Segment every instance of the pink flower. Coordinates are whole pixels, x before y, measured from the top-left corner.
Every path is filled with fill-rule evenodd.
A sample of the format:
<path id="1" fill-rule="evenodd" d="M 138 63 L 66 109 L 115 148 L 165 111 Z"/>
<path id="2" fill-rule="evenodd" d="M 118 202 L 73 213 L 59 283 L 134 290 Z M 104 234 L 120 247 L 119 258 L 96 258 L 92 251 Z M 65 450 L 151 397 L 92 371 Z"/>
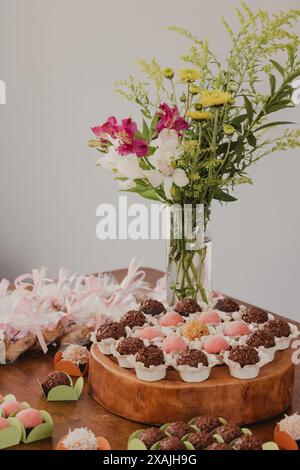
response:
<path id="1" fill-rule="evenodd" d="M 111 115 L 104 124 L 100 126 L 96 126 L 91 128 L 92 132 L 99 138 L 105 139 L 109 136 L 114 139 L 116 133 L 119 131 L 119 126 L 115 117 Z"/>
<path id="2" fill-rule="evenodd" d="M 121 126 L 115 136 L 120 140 L 120 144 L 117 148 L 117 152 L 122 156 L 131 154 L 135 154 L 139 157 L 142 157 L 148 154 L 148 146 L 146 141 L 142 139 L 136 139 L 135 135 L 137 131 L 137 126 L 135 122 L 130 118 L 122 120 Z"/>
<path id="3" fill-rule="evenodd" d="M 177 106 L 170 108 L 166 103 L 162 103 L 159 108 L 158 112 L 160 119 L 157 124 L 156 128 L 159 133 L 166 128 L 170 129 L 174 129 L 179 135 L 182 130 L 188 129 L 188 124 L 183 117 L 180 116 Z"/>

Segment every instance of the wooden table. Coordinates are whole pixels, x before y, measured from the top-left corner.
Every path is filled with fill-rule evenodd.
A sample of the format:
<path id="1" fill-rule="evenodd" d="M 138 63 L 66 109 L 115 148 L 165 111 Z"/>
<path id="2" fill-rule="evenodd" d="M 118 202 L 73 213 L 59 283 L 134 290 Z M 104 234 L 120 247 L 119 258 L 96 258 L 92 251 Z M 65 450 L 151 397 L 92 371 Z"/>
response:
<path id="1" fill-rule="evenodd" d="M 28 401 L 32 407 L 39 409 L 45 409 L 52 415 L 54 422 L 53 438 L 27 445 L 22 444 L 10 449 L 15 450 L 45 450 L 54 449 L 59 439 L 68 432 L 69 428 L 82 427 L 88 427 L 97 435 L 103 435 L 109 440 L 113 450 L 122 450 L 126 449 L 127 440 L 130 434 L 136 430 L 142 428 L 140 424 L 112 415 L 88 396 L 86 383 L 81 397 L 78 402 L 46 402 L 40 390 L 37 379 L 43 380 L 49 372 L 53 370 L 53 361 L 54 351 L 50 351 L 47 355 L 39 354 L 25 356 L 19 361 L 14 364 L 0 366 L 0 394 L 14 393 L 19 401 Z M 281 417 L 277 417 L 271 420 L 261 422 L 249 427 L 262 437 L 265 441 L 272 440 L 275 424 Z M 300 411 L 300 367 L 296 366 L 293 406 L 293 411 Z M 155 284 L 156 280 L 163 274 L 159 271 L 151 269 L 146 269 L 147 279 L 150 283 Z M 118 270 L 113 273 L 119 281 L 124 277 L 126 270 Z"/>

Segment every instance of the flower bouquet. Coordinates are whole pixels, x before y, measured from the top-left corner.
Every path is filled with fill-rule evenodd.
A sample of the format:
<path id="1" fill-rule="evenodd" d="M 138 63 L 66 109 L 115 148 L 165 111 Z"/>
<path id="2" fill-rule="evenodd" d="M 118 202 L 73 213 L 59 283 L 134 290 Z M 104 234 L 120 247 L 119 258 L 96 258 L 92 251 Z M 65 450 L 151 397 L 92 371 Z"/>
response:
<path id="1" fill-rule="evenodd" d="M 232 47 L 226 59 L 221 61 L 210 48 L 208 39 L 200 39 L 183 28 L 177 27 L 168 28 L 188 38 L 192 44 L 188 53 L 180 58 L 188 65 L 176 72 L 170 67 L 164 68 L 154 59 L 148 62 L 143 60 L 139 61 L 140 69 L 146 76 L 147 81 L 138 81 L 131 76 L 126 80 L 117 83 L 117 91 L 126 98 L 139 106 L 142 116 L 140 128 L 130 117 L 119 122 L 114 116 L 109 117 L 105 123 L 91 128 L 95 138 L 88 143 L 100 152 L 99 165 L 113 172 L 116 180 L 122 190 L 135 192 L 146 198 L 161 202 L 170 207 L 170 231 L 168 255 L 168 300 L 171 305 L 178 299 L 190 296 L 208 302 L 211 288 L 210 263 L 210 251 L 211 237 L 209 233 L 210 209 L 213 199 L 225 203 L 236 201 L 234 190 L 240 184 L 252 184 L 247 172 L 249 167 L 267 155 L 300 146 L 300 129 L 288 129 L 291 123 L 274 118 L 277 112 L 295 106 L 292 100 L 294 80 L 300 75 L 300 62 L 298 56 L 299 37 L 291 31 L 300 14 L 300 10 L 289 10 L 271 16 L 263 10 L 252 12 L 243 1 L 241 7 L 235 9 L 241 26 L 236 33 L 223 18 L 223 24 L 232 41 Z M 273 129 L 281 126 L 285 129 L 281 134 L 274 133 Z"/>

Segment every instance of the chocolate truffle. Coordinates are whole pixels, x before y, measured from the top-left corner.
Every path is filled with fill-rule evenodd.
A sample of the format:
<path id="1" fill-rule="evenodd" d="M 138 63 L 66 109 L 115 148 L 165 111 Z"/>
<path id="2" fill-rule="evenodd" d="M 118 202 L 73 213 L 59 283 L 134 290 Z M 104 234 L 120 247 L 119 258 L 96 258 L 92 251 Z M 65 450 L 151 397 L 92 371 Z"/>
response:
<path id="1" fill-rule="evenodd" d="M 149 368 L 151 365 L 156 366 L 164 364 L 164 358 L 163 351 L 155 345 L 151 345 L 143 349 L 139 350 L 136 356 L 136 360 L 137 362 L 141 362 L 145 367 Z"/>
<path id="2" fill-rule="evenodd" d="M 186 322 L 183 328 L 182 332 L 183 336 L 192 341 L 199 338 L 203 336 L 208 336 L 209 334 L 209 329 L 207 325 L 198 320 L 194 319 L 195 320 L 190 320 Z"/>
<path id="3" fill-rule="evenodd" d="M 247 323 L 260 323 L 258 324 L 264 323 L 268 321 L 268 315 L 266 311 L 262 309 L 255 307 L 251 307 L 246 309 L 242 316 L 242 320 L 246 322 Z"/>
<path id="4" fill-rule="evenodd" d="M 170 423 L 166 430 L 167 434 L 173 437 L 176 437 L 180 439 L 184 436 L 192 431 L 192 429 L 188 424 L 184 422 L 179 421 L 177 422 Z"/>
<path id="5" fill-rule="evenodd" d="M 125 327 L 127 326 L 132 329 L 135 327 L 139 326 L 139 327 L 143 326 L 146 322 L 146 318 L 143 312 L 136 310 L 130 310 L 122 317 L 120 321 L 121 325 Z"/>
<path id="6" fill-rule="evenodd" d="M 139 350 L 144 348 L 145 347 L 143 341 L 139 338 L 133 337 L 129 337 L 120 341 L 116 348 L 120 355 L 132 355 L 136 354 Z"/>
<path id="7" fill-rule="evenodd" d="M 176 305 L 174 309 L 175 311 L 183 316 L 190 316 L 188 315 L 194 313 L 198 312 L 202 312 L 202 310 L 197 301 L 191 298 L 187 298 L 180 300 Z"/>
<path id="8" fill-rule="evenodd" d="M 189 435 L 188 440 L 193 446 L 195 450 L 203 450 L 215 442 L 213 437 L 210 433 L 206 432 L 194 432 Z"/>
<path id="9" fill-rule="evenodd" d="M 177 360 L 177 364 L 178 366 L 183 365 L 187 365 L 191 367 L 195 367 L 197 368 L 199 364 L 201 364 L 206 367 L 208 366 L 208 360 L 207 356 L 204 352 L 200 350 L 192 349 L 188 348 L 182 352 Z"/>
<path id="10" fill-rule="evenodd" d="M 221 422 L 218 418 L 204 415 L 205 416 L 200 416 L 196 418 L 194 424 L 195 422 L 196 427 L 202 432 L 207 432 L 209 433 L 220 426 Z"/>
<path id="11" fill-rule="evenodd" d="M 276 319 L 278 320 L 270 320 L 266 323 L 264 327 L 264 331 L 278 338 L 284 337 L 288 337 L 291 333 L 290 327 L 288 323 L 287 322 L 280 319 Z"/>
<path id="12" fill-rule="evenodd" d="M 229 354 L 229 359 L 240 364 L 241 368 L 247 365 L 253 365 L 259 362 L 259 356 L 257 350 L 252 347 L 247 346 L 243 346 L 237 345 L 232 348 Z"/>
<path id="13" fill-rule="evenodd" d="M 168 437 L 170 438 L 166 438 L 160 441 L 159 448 L 159 450 L 165 450 L 163 451 L 170 450 L 186 450 L 186 448 L 184 444 L 179 438 L 175 437 Z"/>
<path id="14" fill-rule="evenodd" d="M 62 355 L 62 359 L 73 363 L 78 365 L 78 366 L 87 364 L 87 363 L 89 359 L 89 354 L 87 349 L 81 345 L 71 344 L 63 350 Z"/>
<path id="15" fill-rule="evenodd" d="M 140 440 L 146 445 L 147 449 L 151 449 L 152 445 L 159 441 L 160 441 L 166 437 L 165 433 L 161 430 L 157 428 L 153 427 L 150 427 L 142 432 L 139 437 Z"/>
<path id="16" fill-rule="evenodd" d="M 109 339 L 112 338 L 116 340 L 117 340 L 126 335 L 125 330 L 123 325 L 122 325 L 118 322 L 114 322 L 110 320 L 106 320 L 98 329 L 96 335 L 96 340 L 99 342 L 105 339 Z"/>
<path id="17" fill-rule="evenodd" d="M 64 385 L 71 386 L 71 380 L 69 376 L 63 372 L 57 371 L 48 374 L 45 381 L 42 383 L 42 387 L 45 394 L 47 396 L 51 389 L 55 387 L 60 385 Z"/>
<path id="18" fill-rule="evenodd" d="M 243 435 L 234 442 L 234 445 L 235 449 L 240 450 L 262 450 L 263 441 L 262 440 L 259 436 L 249 435 Z"/>
<path id="19" fill-rule="evenodd" d="M 231 446 L 225 443 L 214 443 L 208 447 L 207 448 L 206 450 L 218 451 L 229 450 L 233 450 Z"/>
<path id="20" fill-rule="evenodd" d="M 227 424 L 229 425 L 224 425 L 218 428 L 214 431 L 214 434 L 217 434 L 221 436 L 226 444 L 228 444 L 242 435 L 242 433 L 241 429 L 238 425 L 234 424 Z"/>
<path id="21" fill-rule="evenodd" d="M 214 309 L 216 309 L 223 312 L 231 313 L 237 311 L 239 311 L 239 304 L 230 298 L 226 297 L 225 297 L 218 300 L 214 307 Z"/>
<path id="22" fill-rule="evenodd" d="M 257 331 L 248 336 L 247 341 L 246 339 L 246 344 L 251 347 L 258 348 L 262 346 L 266 348 L 271 348 L 275 346 L 275 341 L 273 336 L 262 330 L 261 331 Z"/>
<path id="23" fill-rule="evenodd" d="M 147 299 L 143 301 L 142 300 L 140 307 L 140 309 L 144 314 L 149 315 L 156 316 L 162 313 L 166 312 L 164 305 L 160 302 L 154 299 Z"/>

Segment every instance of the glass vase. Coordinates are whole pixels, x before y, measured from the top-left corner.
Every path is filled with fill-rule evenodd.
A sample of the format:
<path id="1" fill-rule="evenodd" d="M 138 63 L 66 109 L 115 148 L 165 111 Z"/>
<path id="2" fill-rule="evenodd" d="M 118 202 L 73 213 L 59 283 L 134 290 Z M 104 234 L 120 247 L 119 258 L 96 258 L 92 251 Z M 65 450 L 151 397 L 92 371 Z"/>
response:
<path id="1" fill-rule="evenodd" d="M 212 243 L 210 229 L 210 208 L 202 204 L 189 204 L 181 205 L 177 204 L 169 208 L 168 213 L 169 220 L 168 227 L 169 235 L 167 257 L 168 262 L 167 269 L 167 300 L 169 305 L 173 305 L 179 300 L 188 297 L 208 303 L 211 294 L 212 286 L 211 263 L 211 247 Z"/>

